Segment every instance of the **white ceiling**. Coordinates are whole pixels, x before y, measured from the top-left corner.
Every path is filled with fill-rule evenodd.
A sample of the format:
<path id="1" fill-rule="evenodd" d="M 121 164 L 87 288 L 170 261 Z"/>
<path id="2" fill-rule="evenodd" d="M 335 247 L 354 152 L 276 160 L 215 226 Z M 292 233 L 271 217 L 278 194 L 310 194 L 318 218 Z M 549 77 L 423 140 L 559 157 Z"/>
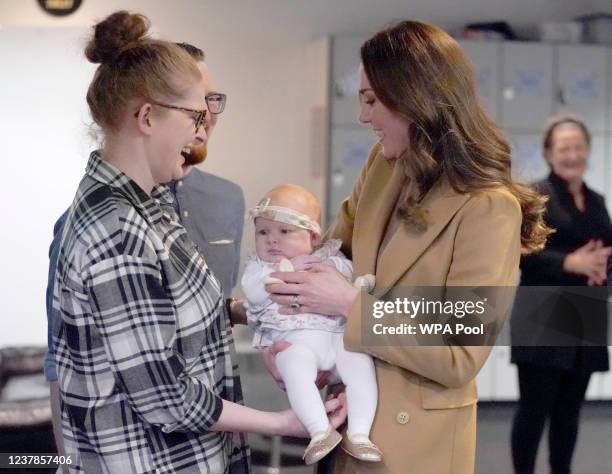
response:
<path id="1" fill-rule="evenodd" d="M 302 34 L 314 38 L 334 34 L 362 33 L 366 34 L 376 30 L 391 20 L 406 18 L 420 19 L 448 28 L 462 27 L 465 23 L 505 20 L 520 31 L 546 20 L 559 21 L 568 21 L 579 15 L 607 10 L 612 13 L 612 1 L 606 0 L 248 0 L 226 0 L 222 9 L 238 20 L 249 20 L 260 28 L 265 25 L 270 28 L 290 29 L 296 34 Z"/>
<path id="2" fill-rule="evenodd" d="M 468 22 L 505 20 L 519 31 L 528 30 L 544 20 L 567 21 L 578 15 L 603 11 L 612 12 L 612 1 L 608 0 L 222 0 L 175 0 L 171 2 L 164 0 L 84 0 L 80 9 L 72 16 L 60 20 L 44 15 L 34 0 L 0 0 L 0 24 L 17 24 L 90 25 L 92 17 L 99 17 L 101 11 L 108 12 L 119 9 L 127 9 L 151 15 L 158 24 L 168 23 L 174 26 L 181 22 L 192 25 L 201 17 L 202 29 L 225 30 L 226 34 L 274 35 L 279 32 L 284 36 L 288 31 L 297 37 L 313 39 L 335 34 L 369 34 L 393 19 L 408 18 L 425 20 L 446 28 L 457 28 Z"/>

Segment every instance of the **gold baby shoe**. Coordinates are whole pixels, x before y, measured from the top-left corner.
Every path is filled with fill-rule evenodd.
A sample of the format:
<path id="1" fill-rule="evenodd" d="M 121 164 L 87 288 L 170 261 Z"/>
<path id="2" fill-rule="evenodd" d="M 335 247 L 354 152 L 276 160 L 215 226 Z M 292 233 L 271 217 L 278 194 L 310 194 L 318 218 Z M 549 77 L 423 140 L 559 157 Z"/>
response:
<path id="1" fill-rule="evenodd" d="M 305 450 L 303 458 L 306 464 L 309 465 L 316 463 L 334 449 L 341 441 L 342 437 L 337 430 L 331 428 L 331 425 L 327 431 L 326 436 L 322 439 L 315 441 L 311 441 Z"/>
<path id="2" fill-rule="evenodd" d="M 352 442 L 347 435 L 342 441 L 341 448 L 351 456 L 359 460 L 369 462 L 382 462 L 382 453 L 374 443 L 370 442 Z"/>

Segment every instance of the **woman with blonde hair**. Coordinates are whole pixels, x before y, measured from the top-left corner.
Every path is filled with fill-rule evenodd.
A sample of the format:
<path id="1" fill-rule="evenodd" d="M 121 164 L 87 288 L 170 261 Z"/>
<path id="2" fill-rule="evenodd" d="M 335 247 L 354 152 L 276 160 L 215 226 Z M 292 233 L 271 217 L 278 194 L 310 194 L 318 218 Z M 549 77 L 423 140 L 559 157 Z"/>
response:
<path id="1" fill-rule="evenodd" d="M 172 195 L 164 183 L 183 178 L 196 157 L 203 158 L 211 112 L 221 105 L 207 100 L 206 81 L 196 62 L 182 46 L 147 37 L 149 22 L 144 16 L 120 11 L 97 24 L 86 50 L 87 59 L 99 64 L 86 96 L 91 115 L 104 134 L 103 147 L 91 154 L 64 227 L 55 279 L 53 306 L 60 316 L 58 331 L 54 341 L 60 391 L 65 452 L 73 458 L 70 472 L 103 473 L 250 473 L 249 452 L 243 432 L 299 436 L 308 435 L 292 410 L 270 413 L 243 407 L 233 353 L 230 323 L 218 281 L 180 223 L 172 204 Z M 334 428 L 347 416 L 338 399 L 326 406 Z"/>
<path id="2" fill-rule="evenodd" d="M 364 335 L 371 327 L 372 307 L 381 300 L 394 300 L 406 289 L 416 287 L 511 287 L 516 284 L 520 255 L 543 248 L 548 231 L 542 220 L 544 200 L 535 192 L 512 181 L 510 151 L 506 140 L 483 110 L 477 96 L 472 66 L 457 42 L 439 28 L 418 21 L 403 21 L 375 34 L 361 46 L 360 91 L 360 121 L 370 126 L 378 139 L 350 195 L 342 205 L 326 237 L 342 239 L 344 251 L 352 258 L 356 274 L 374 273 L 376 284 L 369 294 L 356 290 L 327 265 L 313 264 L 309 272 L 272 274 L 287 283 L 268 286 L 275 301 L 292 311 L 291 303 L 299 302 L 301 312 L 344 315 L 347 319 L 344 343 L 348 350 L 368 353 L 374 357 L 379 388 L 379 404 L 370 438 L 383 452 L 383 463 L 366 465 L 338 450 L 332 472 L 344 473 L 367 472 L 438 474 L 474 473 L 477 393 L 474 379 L 490 353 L 491 346 L 401 344 L 401 338 L 377 335 L 374 343 L 366 341 Z M 506 297 L 493 312 L 499 327 L 512 300 Z M 384 321 L 405 322 L 405 316 L 392 312 L 385 315 Z M 272 356 L 284 346 L 279 344 L 270 351 L 269 364 L 275 374 Z"/>

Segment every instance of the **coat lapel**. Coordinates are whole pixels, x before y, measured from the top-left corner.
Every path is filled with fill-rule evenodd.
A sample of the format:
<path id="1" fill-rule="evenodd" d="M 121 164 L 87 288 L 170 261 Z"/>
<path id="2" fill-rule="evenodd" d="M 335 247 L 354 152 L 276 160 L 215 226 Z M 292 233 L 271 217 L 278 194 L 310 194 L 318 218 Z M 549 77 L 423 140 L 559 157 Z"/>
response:
<path id="1" fill-rule="evenodd" d="M 443 181 L 433 188 L 424 199 L 423 205 L 427 212 L 427 230 L 420 232 L 402 222 L 399 226 L 383 251 L 378 268 L 376 268 L 376 284 L 373 294 L 380 299 L 412 266 L 444 229 L 448 223 L 469 198 L 470 194 L 459 194 Z"/>
<path id="2" fill-rule="evenodd" d="M 381 157 L 372 176 L 372 185 L 366 186 L 362 195 L 359 200 L 359 207 L 355 222 L 353 247 L 354 275 L 375 274 L 379 248 L 391 213 L 394 209 L 397 198 L 405 181 L 405 173 L 400 163 L 390 163 Z"/>

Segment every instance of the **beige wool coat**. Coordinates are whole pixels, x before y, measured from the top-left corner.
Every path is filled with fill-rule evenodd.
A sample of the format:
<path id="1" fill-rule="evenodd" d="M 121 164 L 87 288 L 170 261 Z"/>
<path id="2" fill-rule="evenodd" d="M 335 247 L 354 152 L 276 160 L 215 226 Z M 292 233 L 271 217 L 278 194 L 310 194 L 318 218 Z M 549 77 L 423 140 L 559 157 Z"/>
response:
<path id="1" fill-rule="evenodd" d="M 521 250 L 520 235 L 522 216 L 518 200 L 503 187 L 472 194 L 459 194 L 443 180 L 437 183 L 424 199 L 428 226 L 425 231 L 412 231 L 401 222 L 379 256 L 379 249 L 389 219 L 405 181 L 402 163 L 386 161 L 377 145 L 373 149 L 349 197 L 344 202 L 326 238 L 342 239 L 346 253 L 353 259 L 354 275 L 375 274 L 376 285 L 370 294 L 362 294 L 352 307 L 347 323 L 344 339 L 346 349 L 369 353 L 374 357 L 379 391 L 378 406 L 370 438 L 382 449 L 384 460 L 378 464 L 356 461 L 338 448 L 333 455 L 334 473 L 468 474 L 474 472 L 475 465 L 477 391 L 475 377 L 490 353 L 491 346 L 437 346 L 421 347 L 406 344 L 373 346 L 364 343 L 362 336 L 362 307 L 370 307 L 375 300 L 392 298 L 394 289 L 418 286 L 496 286 L 515 287 Z M 500 312 L 500 319 L 507 313 L 512 299 L 508 298 Z"/>

